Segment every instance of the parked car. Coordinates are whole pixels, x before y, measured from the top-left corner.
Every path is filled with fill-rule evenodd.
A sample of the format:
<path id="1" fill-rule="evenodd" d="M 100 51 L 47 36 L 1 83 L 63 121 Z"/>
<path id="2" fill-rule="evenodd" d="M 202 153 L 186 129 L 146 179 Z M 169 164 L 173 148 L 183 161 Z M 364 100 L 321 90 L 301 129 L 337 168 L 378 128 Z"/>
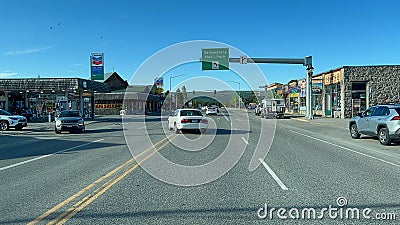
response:
<path id="1" fill-rule="evenodd" d="M 170 130 L 174 130 L 176 133 L 180 133 L 182 129 L 183 130 L 199 130 L 201 133 L 205 133 L 208 127 L 208 119 L 204 116 L 203 115 L 200 110 L 192 109 L 177 109 L 173 114 L 169 116 L 168 121 L 168 126 Z"/>
<path id="2" fill-rule="evenodd" d="M 10 128 L 14 128 L 17 130 L 21 130 L 22 128 L 27 126 L 27 121 L 26 117 L 17 115 L 13 115 L 7 111 L 5 110 L 0 109 L 0 130 L 4 131 L 9 129 Z"/>
<path id="3" fill-rule="evenodd" d="M 75 110 L 64 110 L 66 111 L 61 111 L 57 117 L 55 119 L 55 133 L 59 134 L 63 131 L 67 131 L 71 132 L 76 131 L 81 133 L 85 132 L 85 127 L 84 120 L 80 114 L 79 111 Z"/>
<path id="4" fill-rule="evenodd" d="M 374 136 L 378 137 L 379 141 L 382 145 L 387 145 L 391 144 L 392 140 L 400 139 L 400 105 L 377 105 L 371 107 L 365 111 L 358 114 L 354 117 L 349 120 L 349 126 L 351 137 L 354 139 L 358 139 L 362 135 Z"/>

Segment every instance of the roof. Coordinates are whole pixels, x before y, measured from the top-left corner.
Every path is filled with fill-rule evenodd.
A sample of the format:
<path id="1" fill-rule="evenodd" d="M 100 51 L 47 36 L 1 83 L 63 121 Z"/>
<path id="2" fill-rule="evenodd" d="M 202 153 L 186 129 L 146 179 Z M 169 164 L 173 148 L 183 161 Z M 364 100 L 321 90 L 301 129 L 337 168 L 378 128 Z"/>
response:
<path id="1" fill-rule="evenodd" d="M 119 80 L 123 82 L 125 82 L 125 80 L 123 80 L 121 76 L 116 72 L 112 72 L 108 73 L 105 73 L 104 77 L 104 81 L 102 81 L 106 83 L 111 77 L 115 77 Z"/>
<path id="2" fill-rule="evenodd" d="M 332 69 L 313 75 L 313 77 L 319 76 L 327 73 L 331 73 L 339 70 L 348 68 L 365 67 L 369 68 L 378 67 L 386 67 L 390 66 L 395 67 L 399 67 L 400 65 L 369 65 L 365 66 L 361 65 L 353 66 L 355 65 L 351 66 L 350 66 L 347 65 L 343 66 Z"/>
<path id="3" fill-rule="evenodd" d="M 113 73 L 116 73 L 114 72 L 107 72 L 109 73 L 105 73 L 104 76 L 104 81 L 105 81 L 110 77 L 111 77 Z"/>
<path id="4" fill-rule="evenodd" d="M 16 79 L 0 79 L 0 90 L 11 91 L 27 91 L 25 90 L 34 91 L 48 91 L 63 92 L 66 90 L 84 89 L 101 92 L 107 92 L 109 88 L 108 85 L 100 82 L 78 78 L 18 78 Z"/>

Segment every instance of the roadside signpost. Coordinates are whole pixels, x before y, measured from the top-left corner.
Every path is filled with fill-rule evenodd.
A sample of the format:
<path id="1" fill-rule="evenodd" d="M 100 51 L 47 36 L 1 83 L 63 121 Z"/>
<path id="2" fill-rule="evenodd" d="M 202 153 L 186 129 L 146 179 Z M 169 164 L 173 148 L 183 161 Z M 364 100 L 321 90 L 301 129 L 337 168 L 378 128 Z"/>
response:
<path id="1" fill-rule="evenodd" d="M 202 49 L 202 56 L 201 60 L 202 64 L 202 70 L 229 70 L 229 48 L 211 48 L 207 49 Z"/>
<path id="2" fill-rule="evenodd" d="M 240 64 L 247 64 L 248 60 L 247 61 L 247 56 L 240 56 Z"/>
<path id="3" fill-rule="evenodd" d="M 91 80 L 104 80 L 104 54 L 102 53 L 92 53 L 90 57 L 91 73 Z"/>

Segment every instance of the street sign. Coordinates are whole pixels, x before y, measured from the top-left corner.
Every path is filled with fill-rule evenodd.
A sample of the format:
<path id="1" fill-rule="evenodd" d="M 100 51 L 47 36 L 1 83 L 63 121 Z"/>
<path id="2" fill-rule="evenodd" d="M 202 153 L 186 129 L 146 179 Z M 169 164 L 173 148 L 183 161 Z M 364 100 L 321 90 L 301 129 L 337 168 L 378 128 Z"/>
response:
<path id="1" fill-rule="evenodd" d="M 229 48 L 213 48 L 209 49 L 202 49 L 202 57 L 201 59 L 202 63 L 202 70 L 229 70 Z"/>
<path id="2" fill-rule="evenodd" d="M 240 56 L 240 64 L 247 64 L 248 60 L 247 61 L 247 56 Z"/>
<path id="3" fill-rule="evenodd" d="M 219 70 L 219 61 L 212 61 L 212 70 Z"/>

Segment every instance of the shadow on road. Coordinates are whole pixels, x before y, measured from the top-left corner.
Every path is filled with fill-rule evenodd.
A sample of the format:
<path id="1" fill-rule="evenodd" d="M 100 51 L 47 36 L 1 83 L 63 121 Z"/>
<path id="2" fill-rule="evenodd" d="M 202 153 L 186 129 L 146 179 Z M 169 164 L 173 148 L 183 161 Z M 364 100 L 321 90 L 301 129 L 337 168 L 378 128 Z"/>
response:
<path id="1" fill-rule="evenodd" d="M 112 213 L 89 210 L 84 210 L 74 216 L 78 221 L 84 220 L 89 221 L 95 219 L 106 219 L 108 222 L 119 219 L 130 219 L 131 223 L 135 219 L 139 221 L 151 221 L 148 219 L 159 220 L 160 218 L 179 219 L 176 221 L 181 221 L 187 218 L 189 222 L 200 216 L 206 218 L 206 220 L 211 220 L 215 221 L 224 220 L 228 218 L 233 222 L 236 218 L 238 221 L 247 220 L 249 225 L 258 222 L 266 222 L 257 218 L 257 213 L 260 208 L 265 206 L 256 206 L 244 207 L 226 207 L 204 208 L 176 209 L 147 210 L 123 212 Z M 296 209 L 301 211 L 303 209 L 315 209 L 316 213 L 327 207 L 327 205 L 268 205 L 268 209 L 281 209 L 279 208 L 288 209 Z M 351 208 L 358 208 L 360 211 L 367 208 L 373 211 L 377 210 L 399 208 L 400 204 L 393 204 L 381 203 L 383 204 L 365 205 L 367 204 L 351 205 Z M 26 224 L 35 218 L 17 218 L 12 220 L 0 220 L 0 224 Z M 331 224 L 332 220 L 326 212 L 326 217 L 319 219 L 319 224 Z M 312 214 L 305 214 L 306 216 L 310 215 L 310 217 L 305 217 L 305 221 L 314 221 L 316 217 L 311 216 Z M 365 223 L 371 220 L 363 219 L 360 215 L 360 224 Z M 320 214 L 316 214 L 317 217 Z"/>
<path id="2" fill-rule="evenodd" d="M 251 133 L 251 131 L 245 130 L 235 130 L 221 129 L 217 129 L 216 132 L 217 135 L 224 135 L 239 134 L 244 134 Z"/>
<path id="3" fill-rule="evenodd" d="M 103 129 L 98 129 L 90 130 L 86 130 L 85 133 L 106 133 L 118 131 L 122 131 L 122 128 L 116 129 L 118 128 L 105 128 Z"/>
<path id="4" fill-rule="evenodd" d="M 8 143 L 10 144 L 4 145 L 0 148 L 0 160 L 2 160 L 31 157 L 40 156 L 54 153 L 65 150 L 68 150 L 68 152 L 72 152 L 94 150 L 100 148 L 108 147 L 113 146 L 125 145 L 125 143 L 121 144 L 98 142 L 94 143 L 83 141 L 77 141 L 58 139 L 39 139 L 35 137 L 19 136 L 2 136 L 3 143 Z"/>

